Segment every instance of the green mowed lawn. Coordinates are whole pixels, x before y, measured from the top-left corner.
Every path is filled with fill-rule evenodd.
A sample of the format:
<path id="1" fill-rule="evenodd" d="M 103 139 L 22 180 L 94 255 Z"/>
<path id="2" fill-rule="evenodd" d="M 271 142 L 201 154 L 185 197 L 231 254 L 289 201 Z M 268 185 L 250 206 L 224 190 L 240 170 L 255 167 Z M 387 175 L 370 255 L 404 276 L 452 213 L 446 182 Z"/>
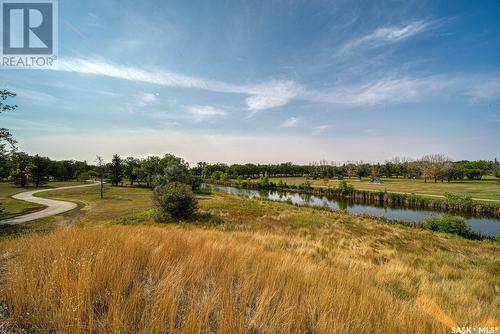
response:
<path id="1" fill-rule="evenodd" d="M 454 181 L 450 182 L 438 182 L 428 181 L 427 183 L 420 179 L 408 179 L 382 178 L 382 184 L 373 184 L 366 178 L 361 180 L 352 178 L 347 180 L 350 183 L 357 189 L 364 190 L 382 191 L 406 193 L 411 193 L 435 196 L 443 196 L 446 191 L 454 194 L 470 196 L 475 199 L 500 201 L 500 186 L 496 179 Z M 335 187 L 339 180 L 314 180 L 303 177 L 286 177 L 284 178 L 271 178 L 270 181 L 275 182 L 281 180 L 291 185 L 297 185 L 309 181 L 313 186 L 330 187 Z"/>
<path id="2" fill-rule="evenodd" d="M 14 217 L 20 215 L 28 213 L 37 211 L 43 208 L 44 206 L 38 204 L 17 200 L 10 197 L 13 195 L 25 191 L 36 190 L 37 188 L 33 186 L 29 186 L 24 188 L 19 187 L 11 183 L 1 182 L 0 185 L 0 203 L 3 210 L 0 214 L 0 219 L 6 219 Z M 50 182 L 50 183 L 38 188 L 39 189 L 54 188 L 66 186 L 77 185 L 83 184 L 80 182 Z"/>
<path id="3" fill-rule="evenodd" d="M 40 193 L 36 196 L 47 198 L 70 201 L 80 204 L 84 215 L 81 221 L 102 222 L 107 221 L 120 216 L 138 213 L 151 209 L 152 205 L 151 198 L 152 189 L 137 187 L 113 187 L 106 184 L 104 190 L 104 198 L 100 199 L 100 190 L 98 186 L 60 190 Z"/>

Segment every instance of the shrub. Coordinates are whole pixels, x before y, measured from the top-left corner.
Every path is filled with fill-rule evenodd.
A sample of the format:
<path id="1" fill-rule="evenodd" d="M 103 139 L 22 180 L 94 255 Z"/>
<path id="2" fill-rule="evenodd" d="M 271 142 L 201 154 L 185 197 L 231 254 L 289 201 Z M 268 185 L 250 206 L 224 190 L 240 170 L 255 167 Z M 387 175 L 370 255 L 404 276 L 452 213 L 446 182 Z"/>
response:
<path id="1" fill-rule="evenodd" d="M 261 187 L 265 187 L 269 186 L 269 177 L 266 175 L 264 175 L 260 177 L 260 185 Z"/>
<path id="2" fill-rule="evenodd" d="M 354 187 L 346 182 L 347 181 L 343 180 L 339 182 L 336 188 L 336 190 L 342 194 L 342 195 L 346 195 L 350 194 L 354 191 Z"/>
<path id="3" fill-rule="evenodd" d="M 430 218 L 424 221 L 423 226 L 426 230 L 427 229 L 434 231 L 454 234 L 461 235 L 466 235 L 469 229 L 464 219 L 460 217 L 446 216 L 441 218 Z"/>
<path id="4" fill-rule="evenodd" d="M 162 187 L 155 188 L 153 195 L 153 199 L 159 215 L 160 217 L 183 218 L 189 218 L 193 215 L 197 208 L 197 201 L 189 185 L 176 182 L 172 182 Z"/>

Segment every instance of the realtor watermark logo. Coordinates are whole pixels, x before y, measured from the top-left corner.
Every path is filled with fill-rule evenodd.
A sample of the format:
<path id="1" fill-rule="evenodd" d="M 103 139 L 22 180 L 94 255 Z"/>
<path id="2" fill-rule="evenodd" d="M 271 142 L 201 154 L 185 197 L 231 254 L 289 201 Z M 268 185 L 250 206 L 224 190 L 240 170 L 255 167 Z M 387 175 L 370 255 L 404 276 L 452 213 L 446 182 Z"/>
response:
<path id="1" fill-rule="evenodd" d="M 1 23 L 0 44 L 1 68 L 34 69 L 53 67 L 57 61 L 58 55 L 58 5 L 56 0 L 0 0 L 0 17 Z"/>

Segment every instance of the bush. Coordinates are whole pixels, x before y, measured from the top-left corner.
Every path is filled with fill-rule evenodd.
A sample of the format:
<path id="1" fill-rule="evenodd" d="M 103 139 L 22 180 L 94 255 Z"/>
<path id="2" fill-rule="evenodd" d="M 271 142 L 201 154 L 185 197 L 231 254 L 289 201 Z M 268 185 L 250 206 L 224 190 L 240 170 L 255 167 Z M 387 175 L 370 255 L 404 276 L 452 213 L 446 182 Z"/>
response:
<path id="1" fill-rule="evenodd" d="M 342 194 L 343 195 L 348 195 L 354 192 L 354 187 L 346 182 L 347 181 L 343 180 L 339 182 L 336 188 L 336 190 Z"/>
<path id="2" fill-rule="evenodd" d="M 265 187 L 269 186 L 269 177 L 266 175 L 264 175 L 260 177 L 260 179 L 259 183 L 261 187 Z"/>
<path id="3" fill-rule="evenodd" d="M 189 185 L 176 182 L 172 182 L 162 187 L 155 188 L 153 195 L 153 199 L 159 215 L 164 217 L 179 218 L 191 218 L 197 208 L 197 201 Z"/>
<path id="4" fill-rule="evenodd" d="M 222 173 L 221 171 L 215 171 L 211 174 L 211 178 L 214 180 L 220 180 Z"/>
<path id="5" fill-rule="evenodd" d="M 469 229 L 464 219 L 460 217 L 447 216 L 440 218 L 429 218 L 423 223 L 423 227 L 430 230 L 434 231 L 454 234 L 461 235 L 466 235 Z"/>

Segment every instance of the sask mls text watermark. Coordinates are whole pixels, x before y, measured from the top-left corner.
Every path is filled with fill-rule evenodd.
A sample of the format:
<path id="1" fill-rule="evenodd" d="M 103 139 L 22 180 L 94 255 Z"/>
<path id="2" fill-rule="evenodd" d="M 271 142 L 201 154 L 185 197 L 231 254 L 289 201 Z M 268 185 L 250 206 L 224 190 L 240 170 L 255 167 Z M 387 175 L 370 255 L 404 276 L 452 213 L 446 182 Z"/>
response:
<path id="1" fill-rule="evenodd" d="M 0 44 L 1 68 L 31 69 L 48 68 L 55 66 L 58 56 L 58 5 L 57 0 L 0 0 L 0 17 L 1 23 Z"/>

